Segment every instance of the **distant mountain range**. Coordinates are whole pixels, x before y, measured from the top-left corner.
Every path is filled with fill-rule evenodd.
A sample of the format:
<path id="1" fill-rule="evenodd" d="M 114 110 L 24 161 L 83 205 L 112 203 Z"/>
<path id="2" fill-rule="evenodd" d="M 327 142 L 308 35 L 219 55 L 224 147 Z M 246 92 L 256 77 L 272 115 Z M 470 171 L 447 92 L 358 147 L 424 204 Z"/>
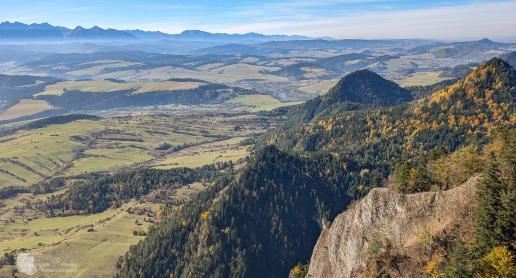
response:
<path id="1" fill-rule="evenodd" d="M 57 41 L 61 40 L 70 41 L 123 41 L 146 40 L 164 40 L 187 41 L 198 41 L 253 42 L 279 41 L 296 40 L 309 40 L 314 38 L 302 36 L 274 35 L 265 35 L 257 33 L 235 34 L 217 33 L 213 33 L 197 30 L 186 30 L 179 34 L 171 34 L 155 31 L 129 30 L 104 29 L 97 26 L 86 28 L 79 26 L 73 29 L 58 26 L 54 26 L 47 23 L 40 23 L 26 24 L 18 22 L 6 22 L 0 23 L 0 41 Z"/>

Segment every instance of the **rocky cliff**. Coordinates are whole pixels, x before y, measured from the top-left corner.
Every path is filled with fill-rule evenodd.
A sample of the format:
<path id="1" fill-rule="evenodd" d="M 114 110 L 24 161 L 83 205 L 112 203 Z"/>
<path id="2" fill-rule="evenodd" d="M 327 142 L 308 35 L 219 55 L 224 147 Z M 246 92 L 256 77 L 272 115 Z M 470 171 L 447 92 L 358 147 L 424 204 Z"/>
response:
<path id="1" fill-rule="evenodd" d="M 330 228 L 323 230 L 314 249 L 309 266 L 308 277 L 375 277 L 380 273 L 386 274 L 392 277 L 423 277 L 426 263 L 439 251 L 439 244 L 445 244 L 447 239 L 460 237 L 462 240 L 471 238 L 471 232 L 475 202 L 476 183 L 479 177 L 474 176 L 461 186 L 442 192 L 428 192 L 405 195 L 398 193 L 386 188 L 373 189 L 367 196 L 336 217 Z"/>

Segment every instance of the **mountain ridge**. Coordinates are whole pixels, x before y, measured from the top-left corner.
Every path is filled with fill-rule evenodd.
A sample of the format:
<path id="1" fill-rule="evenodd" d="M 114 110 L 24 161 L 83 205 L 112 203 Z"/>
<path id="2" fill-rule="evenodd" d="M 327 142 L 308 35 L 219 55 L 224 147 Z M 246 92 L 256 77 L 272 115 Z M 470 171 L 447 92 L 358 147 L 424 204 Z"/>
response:
<path id="1" fill-rule="evenodd" d="M 267 35 L 256 33 L 235 34 L 219 33 L 214 33 L 198 30 L 185 30 L 178 34 L 170 34 L 158 31 L 128 30 L 120 30 L 109 28 L 106 29 L 96 26 L 89 28 L 78 26 L 74 28 L 70 28 L 52 25 L 46 22 L 40 23 L 25 24 L 20 22 L 13 22 L 5 21 L 0 24 L 0 40 L 18 40 L 25 41 L 46 40 L 68 40 L 72 41 L 91 40 L 111 40 L 120 41 L 143 40 L 168 40 L 191 41 L 201 41 L 254 42 L 258 42 L 290 40 L 307 40 L 314 39 L 306 36 L 288 35 Z"/>

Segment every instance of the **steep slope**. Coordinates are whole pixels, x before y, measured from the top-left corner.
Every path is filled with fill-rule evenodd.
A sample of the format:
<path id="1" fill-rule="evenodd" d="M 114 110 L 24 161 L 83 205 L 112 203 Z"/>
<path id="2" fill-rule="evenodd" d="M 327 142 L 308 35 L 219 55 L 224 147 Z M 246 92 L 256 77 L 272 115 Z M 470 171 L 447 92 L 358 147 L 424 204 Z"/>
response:
<path id="1" fill-rule="evenodd" d="M 402 261 L 394 262 L 390 269 L 389 277 L 423 277 L 424 260 L 410 257 L 417 254 L 413 249 L 420 247 L 424 248 L 424 232 L 435 239 L 446 233 L 450 234 L 454 230 L 461 230 L 463 234 L 467 234 L 473 226 L 473 210 L 476 204 L 475 194 L 476 190 L 475 186 L 479 177 L 475 176 L 459 187 L 443 192 L 427 192 L 404 195 L 385 188 L 373 189 L 370 193 L 351 208 L 337 216 L 330 228 L 323 230 L 315 247 L 310 263 L 308 277 L 369 277 L 367 272 L 370 263 L 382 252 L 407 256 Z M 406 267 L 410 264 L 416 264 L 416 267 Z"/>
<path id="2" fill-rule="evenodd" d="M 138 273 L 144 277 L 156 277 L 167 276 L 171 272 L 176 277 L 285 277 L 292 265 L 300 261 L 307 261 L 324 221 L 336 215 L 329 215 L 343 209 L 350 199 L 339 185 L 347 183 L 351 179 L 341 175 L 340 171 L 326 171 L 325 167 L 337 169 L 338 163 L 316 159 L 306 160 L 300 157 L 281 152 L 271 145 L 258 153 L 254 159 L 234 179 L 221 181 L 206 193 L 213 195 L 208 200 L 200 199 L 188 205 L 166 223 L 162 225 L 143 242 L 132 248 L 129 253 L 120 263 L 120 277 L 131 277 Z"/>

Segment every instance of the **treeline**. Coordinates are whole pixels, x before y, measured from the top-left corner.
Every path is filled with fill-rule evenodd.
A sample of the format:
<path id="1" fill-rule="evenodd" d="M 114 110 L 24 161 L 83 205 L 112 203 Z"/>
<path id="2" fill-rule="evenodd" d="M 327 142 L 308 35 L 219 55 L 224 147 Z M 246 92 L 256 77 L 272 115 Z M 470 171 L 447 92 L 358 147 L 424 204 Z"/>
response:
<path id="1" fill-rule="evenodd" d="M 64 214 L 83 213 L 81 212 L 94 213 L 99 213 L 111 207 L 117 207 L 127 200 L 145 195 L 158 188 L 166 188 L 170 189 L 178 186 L 195 182 L 207 182 L 222 174 L 221 171 L 231 171 L 233 165 L 227 164 L 219 164 L 206 166 L 194 169 L 186 168 L 181 168 L 169 170 L 143 169 L 113 174 L 84 176 L 84 179 L 80 179 L 62 194 L 56 195 L 51 195 L 47 200 L 46 205 L 49 211 L 49 216 L 58 216 Z"/>
<path id="2" fill-rule="evenodd" d="M 0 200 L 10 198 L 16 196 L 17 194 L 24 193 L 30 193 L 31 191 L 30 189 L 26 187 L 16 186 L 9 186 L 1 188 L 0 189 Z"/>
<path id="3" fill-rule="evenodd" d="M 0 200 L 9 198 L 14 197 L 18 194 L 24 193 L 41 194 L 50 193 L 55 191 L 63 187 L 69 178 L 61 177 L 56 177 L 47 181 L 41 182 L 31 186 L 15 186 L 11 185 L 0 188 Z"/>

